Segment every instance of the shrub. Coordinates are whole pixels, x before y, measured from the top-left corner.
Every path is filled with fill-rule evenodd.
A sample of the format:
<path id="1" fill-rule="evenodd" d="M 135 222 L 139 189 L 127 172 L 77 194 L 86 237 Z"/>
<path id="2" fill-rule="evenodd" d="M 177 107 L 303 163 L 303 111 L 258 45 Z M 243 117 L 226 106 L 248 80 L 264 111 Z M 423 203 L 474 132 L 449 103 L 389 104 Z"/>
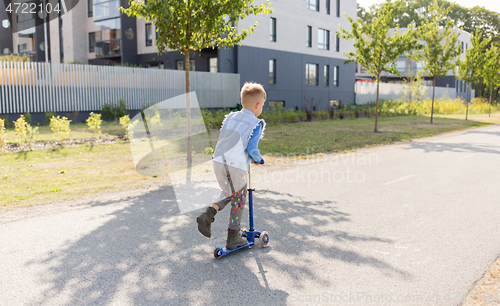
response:
<path id="1" fill-rule="evenodd" d="M 69 119 L 65 117 L 60 118 L 60 116 L 55 117 L 54 115 L 50 120 L 50 124 L 51 129 L 54 133 L 55 138 L 61 141 L 67 137 L 69 135 L 70 131 L 70 124 L 71 120 L 67 120 Z"/>
<path id="2" fill-rule="evenodd" d="M 79 113 L 79 111 L 74 111 L 70 113 L 68 113 L 66 114 L 68 119 L 69 119 L 73 122 L 75 123 L 77 122 L 76 120 Z"/>
<path id="3" fill-rule="evenodd" d="M 132 123 L 130 123 L 130 119 L 129 115 L 126 115 L 119 118 L 120 125 L 125 129 L 125 135 L 127 139 L 131 139 L 129 138 L 133 137 L 133 129 L 135 126 L 135 125 L 140 121 L 136 120 Z"/>
<path id="4" fill-rule="evenodd" d="M 49 111 L 45 113 L 45 125 L 50 125 L 51 119 L 51 118 L 56 116 L 56 113 L 52 111 Z"/>
<path id="5" fill-rule="evenodd" d="M 299 122 L 302 116 L 301 115 L 301 111 L 297 111 L 293 109 L 288 109 L 288 110 L 283 112 L 282 115 L 285 122 L 294 123 Z"/>
<path id="6" fill-rule="evenodd" d="M 38 133 L 38 127 L 34 128 L 25 120 L 24 115 L 22 115 L 14 122 L 16 135 L 18 137 L 18 141 L 21 146 L 25 143 L 29 143 L 33 141 Z"/>
<path id="7" fill-rule="evenodd" d="M 114 120 L 117 118 L 123 117 L 124 116 L 128 113 L 126 109 L 126 102 L 124 99 L 120 99 L 118 105 L 116 105 L 105 103 L 102 108 L 102 114 L 104 118 L 110 120 Z"/>
<path id="8" fill-rule="evenodd" d="M 317 111 L 313 111 L 313 117 L 320 120 L 325 120 L 329 118 L 329 114 L 327 110 L 315 110 Z"/>
<path id="9" fill-rule="evenodd" d="M 267 123 L 273 125 L 281 122 L 282 116 L 282 111 L 284 107 L 281 105 L 279 105 L 275 107 L 262 113 L 261 116 Z"/>
<path id="10" fill-rule="evenodd" d="M 6 143 L 4 133 L 5 135 L 5 121 L 4 119 L 0 119 L 0 150 L 5 144 Z"/>
<path id="11" fill-rule="evenodd" d="M 33 123 L 32 122 L 31 114 L 28 112 L 24 115 L 24 120 L 29 124 Z"/>
<path id="12" fill-rule="evenodd" d="M 101 114 L 96 114 L 92 112 L 91 112 L 89 117 L 86 121 L 88 126 L 94 133 L 96 140 L 99 141 L 99 138 L 101 134 L 101 126 L 102 122 L 101 118 Z"/>
<path id="13" fill-rule="evenodd" d="M 226 115 L 231 112 L 227 109 L 219 110 L 215 112 L 207 109 L 203 109 L 202 112 L 203 119 L 207 129 L 220 129 L 224 120 Z"/>

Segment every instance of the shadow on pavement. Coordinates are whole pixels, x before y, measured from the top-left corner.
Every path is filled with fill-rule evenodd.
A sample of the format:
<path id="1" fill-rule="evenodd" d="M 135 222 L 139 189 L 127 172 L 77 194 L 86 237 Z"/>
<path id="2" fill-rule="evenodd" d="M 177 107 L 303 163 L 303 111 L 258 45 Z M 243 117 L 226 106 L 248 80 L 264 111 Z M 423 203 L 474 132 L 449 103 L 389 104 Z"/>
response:
<path id="1" fill-rule="evenodd" d="M 212 255 L 215 244 L 225 244 L 228 217 L 228 208 L 219 212 L 213 225 L 212 238 L 208 239 L 199 234 L 195 220 L 200 210 L 180 215 L 171 186 L 164 186 L 141 196 L 128 197 L 106 203 L 94 202 L 94 206 L 117 204 L 117 209 L 107 216 L 112 218 L 78 241 L 69 243 L 64 249 L 48 254 L 46 258 L 32 260 L 27 266 L 42 265 L 49 267 L 43 275 L 39 275 L 45 289 L 40 299 L 31 302 L 37 305 L 87 305 L 91 304 L 168 305 L 206 304 L 217 305 L 229 304 L 246 305 L 285 305 L 290 293 L 275 289 L 278 285 L 276 281 L 282 275 L 300 287 L 301 282 L 316 283 L 334 288 L 335 284 L 330 276 L 312 265 L 319 255 L 334 267 L 339 261 L 369 266 L 398 277 L 411 278 L 409 274 L 373 257 L 365 256 L 351 250 L 343 250 L 338 242 L 347 240 L 353 244 L 365 241 L 388 244 L 393 241 L 374 237 L 352 235 L 347 232 L 333 230 L 336 224 L 350 221 L 350 216 L 342 212 L 334 201 L 324 201 L 312 202 L 286 194 L 261 189 L 255 193 L 255 229 L 269 231 L 271 235 L 271 246 L 267 248 L 254 248 L 239 251 L 217 260 Z M 248 209 L 245 209 L 243 226 L 247 226 Z M 269 274 L 274 281 L 270 283 Z"/>
<path id="2" fill-rule="evenodd" d="M 424 143 L 417 143 L 404 148 L 407 150 L 422 149 L 427 153 L 434 152 L 444 152 L 467 153 L 489 153 L 500 154 L 500 146 L 495 146 L 483 144 L 456 143 L 431 142 Z"/>

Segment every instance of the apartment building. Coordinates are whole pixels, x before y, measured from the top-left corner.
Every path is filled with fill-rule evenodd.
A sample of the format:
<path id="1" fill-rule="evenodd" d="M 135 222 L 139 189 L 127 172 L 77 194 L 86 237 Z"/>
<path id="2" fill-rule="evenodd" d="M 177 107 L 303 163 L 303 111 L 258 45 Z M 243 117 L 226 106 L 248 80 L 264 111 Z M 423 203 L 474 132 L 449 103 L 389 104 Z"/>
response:
<path id="1" fill-rule="evenodd" d="M 0 1 L 0 20 L 1 24 L 0 31 L 0 55 L 7 55 L 12 54 L 13 50 L 13 42 L 12 40 L 13 36 L 11 24 L 7 13 L 4 1 Z"/>
<path id="2" fill-rule="evenodd" d="M 241 83 L 253 81 L 263 84 L 268 94 L 268 105 L 273 106 L 281 104 L 286 108 L 301 108 L 306 100 L 313 100 L 318 108 L 326 108 L 330 105 L 354 103 L 355 63 L 345 64 L 345 52 L 354 50 L 353 43 L 339 38 L 340 26 L 348 28 L 350 24 L 343 13 L 356 17 L 357 1 L 345 0 L 270 0 L 274 12 L 269 15 L 250 16 L 238 24 L 238 29 L 245 29 L 257 22 L 261 25 L 239 46 L 226 49 L 208 48 L 191 54 L 191 70 L 240 74 Z M 56 63 L 80 62 L 101 65 L 127 64 L 159 69 L 184 69 L 184 56 L 174 51 L 158 55 L 156 45 L 156 31 L 154 24 L 120 13 L 119 6 L 127 6 L 128 0 L 82 0 L 72 9 L 63 14 L 52 16 L 47 24 L 48 55 L 49 61 Z M 30 55 L 34 61 L 45 61 L 44 28 L 36 25 L 30 32 L 20 32 L 12 34 L 11 52 Z M 256 0 L 256 4 L 263 4 L 266 0 Z"/>
<path id="3" fill-rule="evenodd" d="M 390 83 L 403 83 L 405 78 L 407 78 L 420 72 L 424 80 L 424 85 L 428 86 L 432 86 L 432 80 L 423 70 L 423 66 L 422 62 L 415 62 L 403 54 L 399 58 L 396 64 L 398 70 L 401 74 L 401 76 L 384 72 L 381 75 L 381 82 Z M 436 86 L 438 87 L 455 88 L 458 97 L 465 99 L 467 94 L 467 83 L 461 80 L 450 70 L 445 76 L 436 79 Z M 460 60 L 464 62 L 467 49 L 471 47 L 473 35 L 467 32 L 456 28 L 454 31 L 459 34 L 458 43 L 461 47 L 462 51 L 460 55 Z M 363 80 L 372 79 L 373 77 L 367 73 L 364 67 L 362 67 L 358 62 L 356 65 L 356 80 Z M 400 33 L 405 33 L 408 29 L 404 28 L 400 29 Z M 394 33 L 393 29 L 388 33 Z"/>

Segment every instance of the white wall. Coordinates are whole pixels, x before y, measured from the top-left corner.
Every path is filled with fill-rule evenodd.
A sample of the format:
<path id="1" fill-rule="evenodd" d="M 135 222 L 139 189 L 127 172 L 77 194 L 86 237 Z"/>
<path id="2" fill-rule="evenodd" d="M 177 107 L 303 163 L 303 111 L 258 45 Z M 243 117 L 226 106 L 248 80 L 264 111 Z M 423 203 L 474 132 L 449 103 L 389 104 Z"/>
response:
<path id="1" fill-rule="evenodd" d="M 358 105 L 376 101 L 376 96 L 377 84 L 374 82 L 356 82 L 355 86 L 356 98 L 356 103 Z M 407 85 L 399 84 L 380 83 L 379 92 L 379 99 L 386 99 L 395 100 L 403 97 L 407 93 L 406 89 Z M 456 99 L 457 95 L 455 88 L 435 87 L 435 98 L 438 99 L 446 96 L 452 99 Z M 433 89 L 432 87 L 427 87 L 425 93 L 427 97 L 431 98 Z M 475 92 L 471 89 L 471 96 L 474 97 Z"/>

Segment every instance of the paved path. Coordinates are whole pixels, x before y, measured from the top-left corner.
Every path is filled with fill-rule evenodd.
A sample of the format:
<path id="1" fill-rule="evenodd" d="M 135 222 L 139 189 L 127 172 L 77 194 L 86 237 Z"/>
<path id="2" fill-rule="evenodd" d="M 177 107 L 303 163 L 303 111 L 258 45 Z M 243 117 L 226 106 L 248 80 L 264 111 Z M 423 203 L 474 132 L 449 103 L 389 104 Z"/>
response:
<path id="1" fill-rule="evenodd" d="M 305 160 L 295 164 L 260 168 L 254 172 L 256 228 L 269 231 L 272 239 L 270 248 L 244 250 L 218 260 L 212 257 L 213 245 L 224 242 L 228 211 L 223 211 L 216 216 L 212 240 L 199 235 L 194 219 L 201 211 L 180 215 L 171 187 L 165 186 L 104 195 L 97 200 L 83 200 L 15 211 L 0 215 L 0 305 L 298 305 L 307 304 L 404 305 L 458 305 L 458 293 L 466 293 L 500 254 L 500 126 L 493 126 L 391 146 L 359 150 L 356 154 L 328 155 L 323 159 Z"/>

